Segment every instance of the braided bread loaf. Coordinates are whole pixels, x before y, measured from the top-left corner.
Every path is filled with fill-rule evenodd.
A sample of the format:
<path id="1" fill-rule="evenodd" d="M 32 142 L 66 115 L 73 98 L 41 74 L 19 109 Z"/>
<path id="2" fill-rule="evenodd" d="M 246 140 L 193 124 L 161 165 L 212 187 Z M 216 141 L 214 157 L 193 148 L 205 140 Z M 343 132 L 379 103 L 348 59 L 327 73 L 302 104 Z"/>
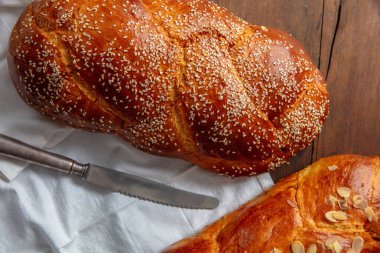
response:
<path id="1" fill-rule="evenodd" d="M 209 226 L 199 234 L 176 244 L 166 251 L 170 253 L 200 253 L 235 252 L 243 253 L 314 252 L 320 253 L 329 252 L 337 253 L 342 252 L 361 253 L 368 252 L 380 252 L 380 225 L 377 218 L 380 214 L 380 157 L 364 157 L 352 155 L 341 155 L 322 159 L 301 171 L 282 180 L 270 190 Z"/>
<path id="2" fill-rule="evenodd" d="M 20 18 L 11 35 L 8 61 L 11 76 L 18 91 L 25 101 L 43 114 L 77 128 L 99 132 L 108 132 L 120 136 L 137 148 L 154 154 L 181 158 L 218 173 L 233 176 L 253 175 L 279 166 L 297 152 L 306 147 L 320 131 L 328 112 L 328 98 L 325 82 L 305 51 L 292 37 L 278 30 L 249 24 L 236 17 L 226 10 L 206 0 L 126 0 L 94 1 L 37 0 L 29 6 Z"/>

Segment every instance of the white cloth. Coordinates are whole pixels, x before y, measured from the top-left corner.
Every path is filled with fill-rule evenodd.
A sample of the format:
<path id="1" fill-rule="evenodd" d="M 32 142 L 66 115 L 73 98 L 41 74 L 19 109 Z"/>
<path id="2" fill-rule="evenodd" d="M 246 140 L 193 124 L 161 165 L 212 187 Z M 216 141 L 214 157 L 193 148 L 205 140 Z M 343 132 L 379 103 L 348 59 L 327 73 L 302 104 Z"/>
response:
<path id="1" fill-rule="evenodd" d="M 111 193 L 93 186 L 84 184 L 80 180 L 35 166 L 31 166 L 0 157 L 0 171 L 10 182 L 0 181 L 0 252 L 129 252 L 159 252 L 174 242 L 197 232 L 203 227 L 257 195 L 274 184 L 268 174 L 250 178 L 242 178 L 233 180 L 207 172 L 181 160 L 152 156 L 137 150 L 114 136 L 84 132 L 65 127 L 45 118 L 26 105 L 18 96 L 9 77 L 6 60 L 7 46 L 10 32 L 22 10 L 19 6 L 23 6 L 28 1 L 0 0 L 0 132 L 37 146 L 68 156 L 83 162 L 89 162 L 137 174 L 183 189 L 199 193 L 215 196 L 221 200 L 220 206 L 214 210 L 189 210 L 164 206 L 124 196 L 117 193 Z"/>

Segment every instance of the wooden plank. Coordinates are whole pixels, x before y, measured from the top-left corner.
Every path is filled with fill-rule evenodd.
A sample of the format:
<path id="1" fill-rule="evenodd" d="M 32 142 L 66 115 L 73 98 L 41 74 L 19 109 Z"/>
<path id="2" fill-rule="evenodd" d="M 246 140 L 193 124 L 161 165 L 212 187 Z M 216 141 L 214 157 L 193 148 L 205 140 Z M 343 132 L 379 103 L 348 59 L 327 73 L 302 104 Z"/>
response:
<path id="1" fill-rule="evenodd" d="M 319 59 L 321 43 L 323 1 L 317 0 L 294 0 L 290 1 L 278 0 L 243 0 L 239 1 L 227 0 L 215 0 L 216 3 L 229 9 L 236 15 L 253 24 L 262 25 L 278 28 L 292 34 L 295 38 L 301 42 L 312 57 L 315 64 L 319 64 Z M 307 149 L 298 154 L 291 160 L 289 164 L 285 165 L 270 174 L 275 181 L 300 169 L 311 163 L 313 147 L 311 144 Z"/>
<path id="2" fill-rule="evenodd" d="M 338 25 L 337 27 L 338 18 L 340 11 L 340 0 L 325 0 L 324 3 L 323 16 L 322 27 L 322 31 L 320 57 L 320 63 L 319 68 L 326 79 L 327 70 L 330 60 L 333 42 L 337 31 Z"/>
<path id="3" fill-rule="evenodd" d="M 319 68 L 326 80 L 327 72 L 331 58 L 331 54 L 335 37 L 338 27 L 338 20 L 340 13 L 340 0 L 327 0 L 329 1 L 324 0 L 323 3 L 322 28 L 321 41 L 320 55 Z M 313 147 L 312 162 L 316 161 L 319 158 L 318 155 L 319 140 L 320 136 L 318 136 L 313 143 Z"/>
<path id="4" fill-rule="evenodd" d="M 331 98 L 330 116 L 319 139 L 319 143 L 314 155 L 315 159 L 331 155 L 343 153 L 354 153 L 370 155 L 380 155 L 380 59 L 379 55 L 380 49 L 380 2 L 376 0 L 359 1 L 353 0 L 340 1 L 340 17 L 337 22 L 337 26 L 331 56 L 325 52 L 322 56 L 321 66 L 326 69 L 328 86 Z"/>

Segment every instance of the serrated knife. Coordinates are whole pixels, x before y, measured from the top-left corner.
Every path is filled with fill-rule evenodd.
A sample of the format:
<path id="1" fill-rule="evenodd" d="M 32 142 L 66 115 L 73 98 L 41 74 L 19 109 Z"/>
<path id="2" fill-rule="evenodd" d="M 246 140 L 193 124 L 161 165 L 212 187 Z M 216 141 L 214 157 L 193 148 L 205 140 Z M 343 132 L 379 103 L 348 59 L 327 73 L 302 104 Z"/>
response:
<path id="1" fill-rule="evenodd" d="M 37 148 L 7 136 L 0 134 L 0 155 L 17 159 L 40 165 L 46 168 L 54 170 L 71 175 L 79 176 L 86 182 L 96 185 L 114 192 L 118 192 L 129 196 L 162 204 L 177 207 L 193 209 L 213 209 L 217 207 L 219 203 L 218 199 L 212 197 L 189 192 L 171 187 L 133 174 L 113 170 L 100 166 L 89 164 L 82 164 L 72 159 Z"/>

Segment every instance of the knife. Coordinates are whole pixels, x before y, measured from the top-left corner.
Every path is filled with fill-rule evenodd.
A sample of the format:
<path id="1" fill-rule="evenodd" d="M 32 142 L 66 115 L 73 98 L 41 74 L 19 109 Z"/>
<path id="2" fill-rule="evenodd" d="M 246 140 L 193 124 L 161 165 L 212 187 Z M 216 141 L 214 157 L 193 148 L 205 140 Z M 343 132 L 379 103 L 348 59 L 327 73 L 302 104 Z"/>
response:
<path id="1" fill-rule="evenodd" d="M 218 206 L 219 200 L 213 197 L 198 194 L 174 188 L 133 174 L 113 170 L 93 164 L 82 164 L 72 159 L 37 148 L 7 136 L 0 134 L 0 155 L 17 159 L 43 166 L 43 167 L 71 175 L 81 177 L 84 181 L 96 185 L 114 192 L 118 192 L 129 196 L 161 204 L 177 207 L 192 209 L 213 209 Z"/>

